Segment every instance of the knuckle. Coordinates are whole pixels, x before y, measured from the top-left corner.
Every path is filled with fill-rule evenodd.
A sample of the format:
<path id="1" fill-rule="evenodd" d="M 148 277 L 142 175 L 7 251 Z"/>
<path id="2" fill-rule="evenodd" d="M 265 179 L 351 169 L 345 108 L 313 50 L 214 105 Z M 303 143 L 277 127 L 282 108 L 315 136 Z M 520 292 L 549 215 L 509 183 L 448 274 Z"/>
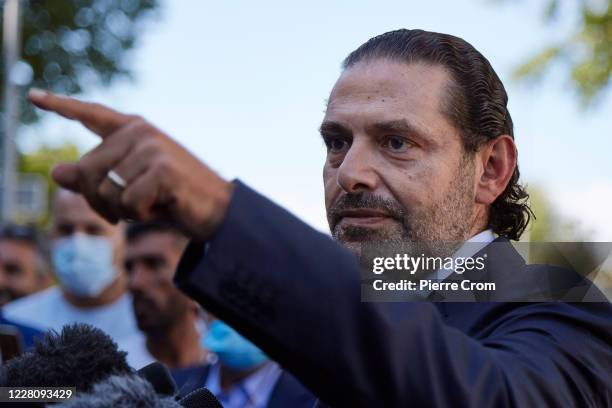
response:
<path id="1" fill-rule="evenodd" d="M 169 159 L 166 155 L 159 155 L 156 160 L 153 167 L 158 177 L 162 177 L 164 178 L 171 174 L 173 170 L 173 161 Z"/>
<path id="2" fill-rule="evenodd" d="M 149 138 L 144 138 L 138 145 L 137 149 L 139 154 L 142 154 L 144 158 L 148 158 L 155 157 L 159 150 L 159 146 L 156 140 Z"/>
<path id="3" fill-rule="evenodd" d="M 124 192 L 121 196 L 119 201 L 120 209 L 121 207 L 123 213 L 127 214 L 130 218 L 136 218 L 138 217 L 134 217 L 134 210 L 133 201 L 130 196 L 129 192 Z"/>
<path id="4" fill-rule="evenodd" d="M 100 183 L 96 190 L 96 195 L 101 198 L 108 200 L 111 198 L 111 193 L 110 189 L 113 188 L 107 180 L 105 180 L 101 183 Z"/>
<path id="5" fill-rule="evenodd" d="M 140 133 L 145 134 L 149 133 L 153 127 L 145 118 L 139 115 L 135 115 L 133 120 L 131 121 L 131 125 Z"/>
<path id="6" fill-rule="evenodd" d="M 97 146 L 83 155 L 82 155 L 77 164 L 79 171 L 83 171 L 88 165 L 91 162 L 92 158 L 99 146 Z"/>
<path id="7" fill-rule="evenodd" d="M 136 114 L 130 114 L 129 117 L 128 123 L 133 126 L 137 126 L 144 125 L 146 122 L 145 118 L 143 116 Z"/>
<path id="8" fill-rule="evenodd" d="M 139 220 L 143 221 L 147 221 L 151 220 L 151 215 L 149 210 L 146 206 L 142 205 L 140 205 L 135 208 L 136 217 L 137 216 Z"/>
<path id="9" fill-rule="evenodd" d="M 129 218 L 133 219 L 140 220 L 139 216 L 136 211 L 135 206 L 134 200 L 130 192 L 127 191 L 120 195 L 120 207 L 123 213 Z"/>
<path id="10" fill-rule="evenodd" d="M 120 200 L 120 204 L 124 212 L 127 214 L 129 218 L 134 219 L 140 221 L 146 221 L 147 217 L 147 209 L 140 203 L 138 201 L 135 195 L 129 190 L 128 190 L 122 194 Z"/>
<path id="11" fill-rule="evenodd" d="M 130 115 L 130 119 L 125 126 L 124 129 L 128 131 L 131 137 L 136 138 L 136 140 L 141 140 L 149 131 L 150 126 L 148 122 L 141 116 L 137 115 Z"/>

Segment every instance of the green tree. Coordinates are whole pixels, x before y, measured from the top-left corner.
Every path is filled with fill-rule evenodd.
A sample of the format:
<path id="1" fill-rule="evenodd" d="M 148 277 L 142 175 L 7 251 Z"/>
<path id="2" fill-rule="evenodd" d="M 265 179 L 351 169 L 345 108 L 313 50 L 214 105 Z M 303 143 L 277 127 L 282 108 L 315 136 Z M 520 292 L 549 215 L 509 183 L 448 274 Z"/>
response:
<path id="1" fill-rule="evenodd" d="M 531 224 L 525 241 L 529 241 L 529 252 L 528 259 L 530 263 L 557 265 L 572 269 L 594 281 L 607 295 L 612 300 L 612 272 L 606 264 L 606 258 L 610 258 L 610 244 L 606 243 L 595 244 L 589 243 L 588 234 L 578 221 L 563 216 L 556 210 L 543 190 L 537 187 L 529 187 L 530 204 L 536 218 Z"/>
<path id="2" fill-rule="evenodd" d="M 30 85 L 66 94 L 77 94 L 89 88 L 101 85 L 108 85 L 116 79 L 122 77 L 130 77 L 130 71 L 126 53 L 135 46 L 142 29 L 142 23 L 157 10 L 159 0 L 22 0 L 22 61 L 17 67 L 17 76 L 32 78 Z M 22 97 L 21 116 L 22 123 L 32 123 L 38 119 L 36 112 Z M 0 75 L 4 75 L 5 67 L 1 66 Z"/>
<path id="3" fill-rule="evenodd" d="M 549 69 L 553 63 L 561 64 L 571 80 L 582 102 L 586 106 L 591 105 L 603 95 L 609 84 L 612 73 L 612 0 L 591 1 L 587 0 L 576 0 L 579 11 L 578 25 L 568 37 L 558 42 L 551 43 L 543 49 L 538 52 L 517 68 L 514 73 L 516 78 L 523 80 L 540 80 Z M 573 5 L 559 0 L 548 0 L 544 14 L 545 22 L 554 23 L 563 11 L 561 6 Z"/>
<path id="4" fill-rule="evenodd" d="M 533 242 L 568 242 L 573 241 L 577 242 L 587 240 L 588 235 L 577 220 L 571 219 L 562 215 L 556 210 L 543 189 L 539 187 L 530 186 L 529 190 L 530 200 L 530 204 L 536 218 L 530 224 L 527 240 Z"/>

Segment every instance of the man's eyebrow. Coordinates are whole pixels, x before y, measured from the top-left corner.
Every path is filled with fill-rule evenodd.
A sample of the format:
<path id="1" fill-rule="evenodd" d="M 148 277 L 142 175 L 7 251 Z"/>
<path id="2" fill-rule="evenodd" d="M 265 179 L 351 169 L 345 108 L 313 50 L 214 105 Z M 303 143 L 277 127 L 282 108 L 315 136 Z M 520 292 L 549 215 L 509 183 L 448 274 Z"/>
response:
<path id="1" fill-rule="evenodd" d="M 332 121 L 325 121 L 320 125 L 319 131 L 321 135 L 328 134 L 350 134 L 352 133 L 350 129 L 344 125 L 338 122 Z"/>
<path id="2" fill-rule="evenodd" d="M 402 134 L 409 134 L 425 138 L 427 137 L 427 132 L 404 119 L 397 120 L 393 120 L 375 123 L 370 126 L 373 131 L 380 132 Z"/>

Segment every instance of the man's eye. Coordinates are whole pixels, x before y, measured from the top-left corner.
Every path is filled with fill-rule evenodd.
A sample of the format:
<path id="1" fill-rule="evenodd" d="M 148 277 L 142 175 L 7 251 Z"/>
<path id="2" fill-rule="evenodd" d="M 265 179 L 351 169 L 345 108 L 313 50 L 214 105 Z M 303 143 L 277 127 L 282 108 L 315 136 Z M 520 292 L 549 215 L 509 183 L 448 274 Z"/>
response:
<path id="1" fill-rule="evenodd" d="M 148 257 L 143 260 L 147 268 L 154 271 L 159 270 L 163 265 L 164 267 L 164 261 L 161 259 L 157 257 Z"/>
<path id="2" fill-rule="evenodd" d="M 134 266 L 134 262 L 132 261 L 125 261 L 124 264 L 124 268 L 126 272 L 126 273 L 131 274 L 131 273 L 133 270 Z"/>
<path id="3" fill-rule="evenodd" d="M 386 138 L 383 145 L 395 153 L 401 153 L 407 151 L 412 145 L 410 142 L 403 138 L 395 136 L 391 136 Z"/>
<path id="4" fill-rule="evenodd" d="M 71 225 L 65 224 L 61 224 L 57 226 L 57 234 L 60 236 L 68 236 L 73 234 L 74 232 L 74 227 Z"/>
<path id="5" fill-rule="evenodd" d="M 21 274 L 23 270 L 23 269 L 20 264 L 14 263 L 8 263 L 3 266 L 7 275 L 12 276 L 16 276 Z"/>
<path id="6" fill-rule="evenodd" d="M 349 141 L 344 138 L 338 137 L 330 137 L 326 139 L 326 144 L 329 152 L 336 153 L 341 152 L 346 149 L 349 145 Z"/>

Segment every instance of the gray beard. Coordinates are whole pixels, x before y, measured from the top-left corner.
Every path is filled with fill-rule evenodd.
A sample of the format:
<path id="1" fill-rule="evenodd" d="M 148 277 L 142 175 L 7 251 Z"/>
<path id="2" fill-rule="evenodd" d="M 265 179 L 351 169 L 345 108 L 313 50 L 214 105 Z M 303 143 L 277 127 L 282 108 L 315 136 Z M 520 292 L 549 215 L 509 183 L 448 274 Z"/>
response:
<path id="1" fill-rule="evenodd" d="M 332 237 L 356 255 L 360 257 L 364 244 L 370 247 L 379 246 L 400 245 L 405 248 L 413 247 L 415 254 L 426 253 L 430 256 L 449 256 L 468 238 L 472 226 L 474 191 L 473 181 L 474 171 L 474 164 L 470 156 L 466 155 L 459 165 L 455 181 L 449 187 L 443 199 L 426 208 L 412 209 L 405 208 L 397 203 L 389 203 L 387 208 L 396 209 L 397 219 L 396 226 L 383 230 L 377 230 L 363 227 L 332 225 L 333 217 L 329 213 L 328 218 L 332 227 Z"/>

